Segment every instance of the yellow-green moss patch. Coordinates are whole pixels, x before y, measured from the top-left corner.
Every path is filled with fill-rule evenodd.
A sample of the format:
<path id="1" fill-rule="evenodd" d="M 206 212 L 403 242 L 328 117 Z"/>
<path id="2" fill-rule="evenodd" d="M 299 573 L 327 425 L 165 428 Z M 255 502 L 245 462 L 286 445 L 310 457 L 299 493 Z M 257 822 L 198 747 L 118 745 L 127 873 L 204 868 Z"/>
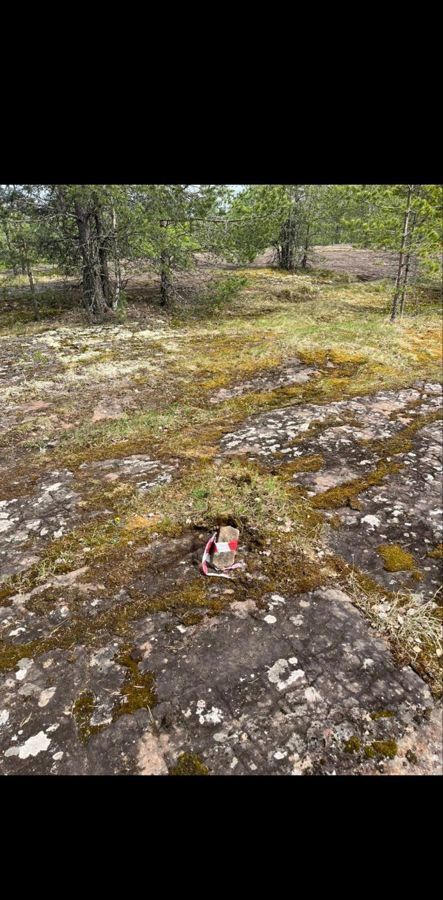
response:
<path id="1" fill-rule="evenodd" d="M 397 754 L 398 749 L 396 741 L 386 740 L 384 741 L 375 741 L 365 747 L 364 753 L 366 758 L 388 758 L 393 759 Z"/>
<path id="2" fill-rule="evenodd" d="M 388 710 L 381 710 L 371 713 L 371 719 L 376 720 L 380 719 L 381 718 L 390 718 L 394 716 L 394 713 Z"/>
<path id="3" fill-rule="evenodd" d="M 413 556 L 398 545 L 394 544 L 382 544 L 377 549 L 377 551 L 383 560 L 385 571 L 394 572 L 411 570 L 415 570 L 416 564 Z"/>
<path id="4" fill-rule="evenodd" d="M 429 558 L 438 559 L 443 559 L 443 543 L 439 543 L 432 551 L 427 551 L 427 555 Z"/>
<path id="5" fill-rule="evenodd" d="M 382 483 L 387 475 L 400 471 L 403 466 L 399 463 L 390 463 L 380 462 L 376 468 L 365 476 L 329 489 L 320 494 L 316 495 L 312 500 L 312 504 L 315 508 L 326 509 L 331 509 L 344 507 L 354 499 L 361 493 L 367 490 L 371 487 Z"/>
<path id="6" fill-rule="evenodd" d="M 95 706 L 95 697 L 91 691 L 84 691 L 77 699 L 74 703 L 72 709 L 72 714 L 75 721 L 79 738 L 82 743 L 87 743 L 92 735 L 102 730 L 103 725 L 91 725 L 91 720 Z"/>
<path id="7" fill-rule="evenodd" d="M 297 473 L 318 471 L 324 466 L 324 457 L 318 454 L 307 456 L 303 456 L 286 463 L 283 463 L 278 471 L 285 476 L 290 476 Z"/>
<path id="8" fill-rule="evenodd" d="M 182 753 L 178 758 L 177 763 L 169 769 L 169 775 L 174 776 L 194 776 L 209 775 L 209 769 L 195 753 Z"/>
<path id="9" fill-rule="evenodd" d="M 139 709 L 146 709 L 150 710 L 157 702 L 157 697 L 155 691 L 155 678 L 152 672 L 140 672 L 138 667 L 137 652 L 128 648 L 124 648 L 115 658 L 116 662 L 127 669 L 126 677 L 121 692 L 125 700 L 115 707 L 112 716 L 113 720 L 123 715 L 132 713 Z"/>
<path id="10" fill-rule="evenodd" d="M 412 439 L 416 433 L 426 426 L 442 419 L 443 415 L 442 410 L 435 410 L 428 413 L 416 417 L 414 421 L 389 438 L 366 441 L 360 442 L 370 449 L 386 458 L 386 457 L 409 452 L 412 448 Z"/>

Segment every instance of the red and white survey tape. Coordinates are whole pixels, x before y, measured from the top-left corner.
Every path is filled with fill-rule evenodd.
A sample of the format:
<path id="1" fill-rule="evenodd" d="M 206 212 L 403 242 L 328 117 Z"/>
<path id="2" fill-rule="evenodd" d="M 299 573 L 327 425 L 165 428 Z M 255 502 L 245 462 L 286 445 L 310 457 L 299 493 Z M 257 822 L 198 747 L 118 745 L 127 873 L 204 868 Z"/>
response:
<path id="1" fill-rule="evenodd" d="M 237 551 L 238 543 L 237 539 L 229 542 L 216 542 L 217 531 L 215 532 L 208 541 L 205 547 L 202 558 L 201 569 L 204 575 L 216 577 L 231 578 L 228 574 L 209 571 L 208 567 L 208 563 L 212 554 L 219 552 Z M 236 568 L 241 567 L 241 563 L 235 563 L 228 567 L 226 571 L 230 571 Z"/>

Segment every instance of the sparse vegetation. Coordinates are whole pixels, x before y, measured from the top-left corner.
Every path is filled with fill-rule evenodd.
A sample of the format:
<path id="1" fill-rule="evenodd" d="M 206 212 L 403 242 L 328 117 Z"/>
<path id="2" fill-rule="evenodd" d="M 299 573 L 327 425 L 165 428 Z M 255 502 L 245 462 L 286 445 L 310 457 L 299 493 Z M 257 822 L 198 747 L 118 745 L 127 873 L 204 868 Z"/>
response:
<path id="1" fill-rule="evenodd" d="M 387 328 L 392 308 L 392 279 L 359 281 L 357 275 L 321 267 L 321 247 L 312 241 L 355 231 L 361 197 L 355 194 L 349 223 L 341 223 L 345 193 L 340 193 L 340 212 L 331 213 L 334 192 L 288 192 L 251 191 L 233 202 L 210 185 L 192 198 L 185 185 L 167 195 L 170 220 L 160 216 L 164 193 L 149 186 L 135 197 L 145 241 L 133 243 L 131 214 L 125 219 L 126 193 L 86 188 L 77 217 L 93 231 L 92 252 L 101 261 L 92 295 L 80 281 L 81 234 L 60 215 L 56 234 L 48 234 L 49 225 L 33 226 L 26 249 L 38 290 L 38 322 L 21 272 L 0 271 L 0 354 L 8 380 L 1 397 L 6 417 L 0 435 L 0 530 L 18 510 L 0 589 L 0 603 L 7 615 L 0 637 L 0 671 L 9 673 L 24 659 L 47 661 L 48 655 L 114 643 L 110 659 L 119 676 L 110 709 L 111 723 L 145 709 L 156 732 L 158 658 L 149 672 L 139 648 L 150 643 L 141 626 L 162 623 L 182 643 L 165 654 L 187 654 L 194 634 L 226 617 L 233 602 L 247 606 L 260 621 L 273 594 L 276 603 L 303 604 L 292 618 L 296 635 L 314 592 L 336 588 L 344 611 L 347 597 L 388 642 L 399 664 L 410 665 L 441 695 L 442 613 L 440 590 L 428 596 L 443 550 L 436 530 L 416 550 L 416 524 L 411 515 L 407 536 L 369 530 L 370 566 L 352 564 L 332 548 L 347 515 L 357 531 L 368 491 L 392 485 L 392 478 L 414 473 L 416 442 L 442 418 L 436 404 L 427 405 L 441 379 L 442 330 L 432 273 L 421 276 L 418 266 L 409 295 L 405 293 L 406 240 L 396 303 L 403 315 Z M 397 746 L 391 735 L 397 708 L 385 696 L 367 714 L 371 737 L 345 730 L 337 742 L 349 767 L 396 758 Z M 205 539 L 221 524 L 237 526 L 247 566 L 236 571 L 232 583 L 202 578 L 197 567 Z M 94 725 L 98 701 L 93 683 L 69 701 L 79 743 L 87 750 L 93 736 L 108 725 Z M 401 407 L 383 411 L 374 437 L 356 404 L 349 410 L 347 400 L 415 387 Z M 23 189 L 13 200 L 2 194 L 4 216 L 14 210 L 15 248 L 0 242 L 2 256 L 20 269 L 21 228 L 36 195 Z M 240 266 L 270 245 L 277 249 L 283 269 L 268 264 L 227 272 L 221 259 L 194 259 L 208 248 Z M 169 775 L 212 774 L 197 752 L 180 752 L 177 744 L 168 758 Z M 301 429 L 293 422 L 283 443 L 272 445 L 268 421 L 293 409 L 307 413 Z M 356 448 L 355 465 L 336 481 L 327 437 L 338 430 L 334 465 L 340 467 L 349 429 Z M 225 444 L 245 425 L 258 431 L 248 445 Z M 285 380 L 279 376 L 295 359 L 303 377 Z M 68 210 L 79 201 L 73 186 L 64 186 Z M 11 633 L 17 608 L 26 623 Z M 53 239 L 67 240 L 60 259 Z M 81 571 L 79 585 L 61 579 Z M 65 485 L 68 500 L 50 494 Z M 436 464 L 424 485 L 440 476 Z M 309 196 L 309 209 L 293 210 Z M 85 309 L 95 327 L 84 323 Z M 200 749 L 187 739 L 181 746 Z M 267 217 L 259 226 L 258 209 Z M 183 213 L 183 231 L 176 224 Z"/>

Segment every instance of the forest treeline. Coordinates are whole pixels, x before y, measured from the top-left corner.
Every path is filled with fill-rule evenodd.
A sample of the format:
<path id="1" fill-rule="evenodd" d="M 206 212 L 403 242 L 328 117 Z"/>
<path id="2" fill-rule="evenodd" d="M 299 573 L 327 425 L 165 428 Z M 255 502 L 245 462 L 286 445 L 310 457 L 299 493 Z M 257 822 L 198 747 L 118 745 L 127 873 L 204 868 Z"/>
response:
<path id="1" fill-rule="evenodd" d="M 178 275 L 194 267 L 197 253 L 211 253 L 226 260 L 246 264 L 268 248 L 274 248 L 277 267 L 290 271 L 307 267 L 313 245 L 351 242 L 356 247 L 391 250 L 398 255 L 397 273 L 392 292 L 391 321 L 402 312 L 411 280 L 439 272 L 442 234 L 442 185 L 176 185 L 41 185 L 0 185 L 0 267 L 27 277 L 36 317 L 39 311 L 35 276 L 42 264 L 53 265 L 66 276 L 77 276 L 81 285 L 83 306 L 90 323 L 100 322 L 114 314 L 123 300 L 126 274 L 130 265 L 149 265 L 160 277 L 160 303 L 167 308 L 173 299 Z"/>

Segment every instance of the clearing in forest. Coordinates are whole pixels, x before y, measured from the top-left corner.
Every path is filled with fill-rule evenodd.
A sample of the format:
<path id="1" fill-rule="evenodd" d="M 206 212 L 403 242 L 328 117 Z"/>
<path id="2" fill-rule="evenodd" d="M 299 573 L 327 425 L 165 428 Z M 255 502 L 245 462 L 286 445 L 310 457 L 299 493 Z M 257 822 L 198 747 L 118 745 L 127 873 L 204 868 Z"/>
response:
<path id="1" fill-rule="evenodd" d="M 289 276 L 269 267 L 218 273 L 231 287 L 215 310 L 206 291 L 206 303 L 165 313 L 143 301 L 151 286 L 140 284 L 122 322 L 87 328 L 76 313 L 68 312 L 23 325 L 15 305 L 0 321 L 0 771 L 4 774 L 441 774 L 441 573 L 443 541 L 441 511 L 441 323 L 434 304 L 423 293 L 412 312 L 390 327 L 388 283 L 320 270 Z M 198 565 L 208 535 L 222 522 L 240 528 L 239 568 L 229 580 L 202 577 Z"/>

